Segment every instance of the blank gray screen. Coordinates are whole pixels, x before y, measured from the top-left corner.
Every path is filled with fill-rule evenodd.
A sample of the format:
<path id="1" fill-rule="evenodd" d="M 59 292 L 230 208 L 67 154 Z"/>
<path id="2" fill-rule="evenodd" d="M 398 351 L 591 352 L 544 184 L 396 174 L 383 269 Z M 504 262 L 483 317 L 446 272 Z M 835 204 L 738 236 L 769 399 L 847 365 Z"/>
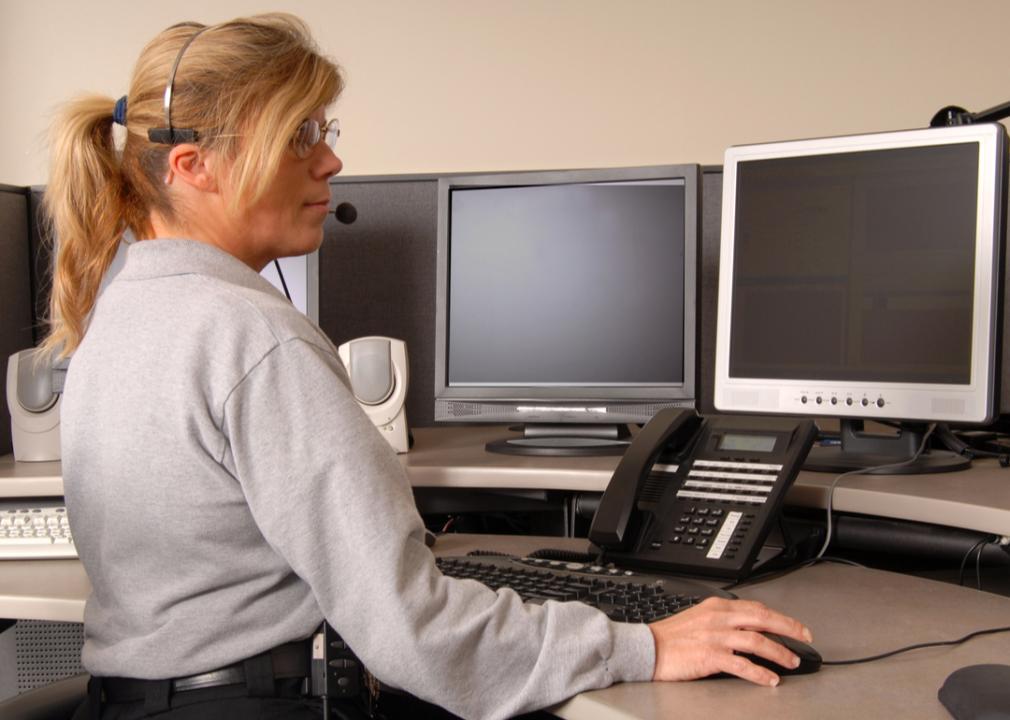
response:
<path id="1" fill-rule="evenodd" d="M 730 376 L 751 378 L 965 384 L 970 380 L 977 207 L 978 144 L 960 144 L 741 162 L 737 168 Z"/>
<path id="2" fill-rule="evenodd" d="M 520 386 L 618 386 L 683 384 L 684 255 L 685 197 L 683 180 L 453 189 L 450 198 L 447 377 L 449 385 Z"/>

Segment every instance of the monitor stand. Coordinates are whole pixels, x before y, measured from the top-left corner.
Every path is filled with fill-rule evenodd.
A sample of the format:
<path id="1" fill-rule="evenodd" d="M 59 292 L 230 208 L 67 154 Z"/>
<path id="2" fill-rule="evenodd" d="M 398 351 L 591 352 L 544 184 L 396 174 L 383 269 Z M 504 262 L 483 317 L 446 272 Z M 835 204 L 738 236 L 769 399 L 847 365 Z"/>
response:
<path id="1" fill-rule="evenodd" d="M 924 424 L 900 423 L 897 434 L 891 435 L 863 432 L 863 420 L 841 419 L 840 446 L 813 446 L 802 469 L 807 471 L 837 473 L 866 469 L 866 474 L 924 474 L 950 472 L 968 469 L 971 463 L 970 459 L 953 452 L 926 448 L 914 462 L 893 467 L 868 470 L 876 466 L 895 465 L 910 460 L 921 445 L 928 426 Z"/>
<path id="2" fill-rule="evenodd" d="M 622 456 L 632 440 L 627 424 L 611 425 L 583 424 L 526 424 L 509 430 L 519 430 L 524 434 L 520 437 L 506 438 L 489 442 L 484 448 L 489 452 L 516 455 L 559 456 Z"/>

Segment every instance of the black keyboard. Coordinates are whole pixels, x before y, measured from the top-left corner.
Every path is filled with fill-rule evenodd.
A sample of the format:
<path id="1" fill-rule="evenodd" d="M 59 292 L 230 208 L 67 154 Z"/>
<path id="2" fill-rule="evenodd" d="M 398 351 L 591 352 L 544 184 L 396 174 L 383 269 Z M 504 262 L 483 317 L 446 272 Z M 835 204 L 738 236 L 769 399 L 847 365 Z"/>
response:
<path id="1" fill-rule="evenodd" d="M 513 589 L 526 602 L 544 603 L 548 600 L 583 602 L 599 609 L 613 620 L 627 622 L 653 622 L 690 607 L 709 597 L 734 597 L 728 593 L 688 579 L 644 573 L 588 563 L 504 556 L 480 555 L 461 557 L 442 557 L 437 559 L 438 566 L 445 576 L 464 579 L 474 579 L 495 590 L 505 587 Z"/>

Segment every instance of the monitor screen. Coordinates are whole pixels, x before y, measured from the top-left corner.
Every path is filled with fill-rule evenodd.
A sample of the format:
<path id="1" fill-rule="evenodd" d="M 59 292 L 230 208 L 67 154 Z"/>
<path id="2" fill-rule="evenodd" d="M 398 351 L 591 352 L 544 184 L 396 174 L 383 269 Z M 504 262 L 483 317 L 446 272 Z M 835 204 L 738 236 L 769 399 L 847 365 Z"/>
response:
<path id="1" fill-rule="evenodd" d="M 666 166 L 645 168 L 524 173 L 445 178 L 440 182 L 436 370 L 436 420 L 512 421 L 581 423 L 645 421 L 661 406 L 675 403 L 694 405 L 694 348 L 698 189 L 698 166 Z"/>
<path id="2" fill-rule="evenodd" d="M 719 410 L 924 421 L 986 422 L 993 416 L 1005 159 L 1004 130 L 993 124 L 736 147 L 727 150 L 725 163 L 717 343 L 715 405 Z"/>

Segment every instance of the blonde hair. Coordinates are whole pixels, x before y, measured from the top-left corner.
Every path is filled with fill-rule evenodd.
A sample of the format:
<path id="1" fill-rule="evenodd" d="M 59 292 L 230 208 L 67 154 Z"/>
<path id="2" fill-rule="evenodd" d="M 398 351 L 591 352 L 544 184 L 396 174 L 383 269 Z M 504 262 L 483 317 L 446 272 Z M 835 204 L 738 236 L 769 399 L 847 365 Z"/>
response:
<path id="1" fill-rule="evenodd" d="M 344 88 L 340 68 L 319 53 L 304 22 L 291 15 L 274 13 L 243 18 L 208 27 L 194 23 L 179 24 L 160 33 L 144 48 L 137 62 L 127 98 L 126 139 L 121 151 L 116 150 L 112 134 L 114 98 L 91 95 L 74 100 L 63 107 L 51 129 L 51 171 L 43 203 L 58 247 L 50 301 L 50 332 L 42 347 L 66 357 L 80 344 L 102 279 L 114 257 L 122 234 L 129 228 L 139 240 L 153 236 L 149 215 L 155 211 L 167 220 L 176 220 L 178 208 L 173 207 L 164 182 L 171 145 L 150 142 L 147 130 L 165 126 L 164 96 L 172 66 L 186 42 L 200 32 L 184 53 L 175 76 L 171 107 L 171 126 L 198 130 L 197 145 L 219 153 L 230 162 L 228 183 L 234 190 L 233 212 L 256 202 L 268 187 L 298 125 L 319 108 L 332 104 Z"/>

